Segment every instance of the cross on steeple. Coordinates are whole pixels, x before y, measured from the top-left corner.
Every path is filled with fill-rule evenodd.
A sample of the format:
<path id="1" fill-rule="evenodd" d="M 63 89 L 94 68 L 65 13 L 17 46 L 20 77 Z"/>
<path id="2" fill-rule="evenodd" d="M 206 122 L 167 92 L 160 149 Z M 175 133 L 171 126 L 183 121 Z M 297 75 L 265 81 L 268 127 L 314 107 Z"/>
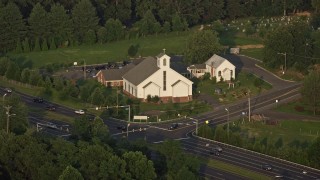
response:
<path id="1" fill-rule="evenodd" d="M 165 55 L 165 53 L 166 49 L 164 47 L 163 51 Z"/>

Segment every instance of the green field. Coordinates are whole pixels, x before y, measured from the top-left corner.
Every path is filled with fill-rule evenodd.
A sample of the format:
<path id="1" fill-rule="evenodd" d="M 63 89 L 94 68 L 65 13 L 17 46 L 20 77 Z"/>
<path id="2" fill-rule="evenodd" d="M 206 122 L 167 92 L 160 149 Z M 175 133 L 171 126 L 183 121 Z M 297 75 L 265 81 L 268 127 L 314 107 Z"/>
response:
<path id="1" fill-rule="evenodd" d="M 246 56 L 254 58 L 262 61 L 264 56 L 263 55 L 263 49 L 261 48 L 254 48 L 250 49 L 242 49 L 240 50 L 240 54 L 246 55 Z"/>
<path id="2" fill-rule="evenodd" d="M 85 60 L 87 64 L 95 64 L 109 62 L 122 61 L 128 59 L 127 52 L 130 45 L 139 45 L 139 50 L 137 55 L 146 56 L 154 56 L 162 52 L 165 47 L 166 53 L 169 54 L 173 53 L 176 54 L 182 54 L 186 46 L 186 42 L 188 37 L 191 33 L 191 31 L 188 32 L 172 33 L 166 35 L 164 34 L 160 34 L 156 36 L 151 36 L 136 38 L 138 39 L 123 40 L 115 42 L 103 44 L 97 44 L 89 46 L 82 46 L 63 48 L 58 49 L 54 50 L 35 52 L 16 54 L 9 54 L 10 57 L 17 59 L 21 61 L 30 61 L 33 63 L 33 67 L 35 68 L 43 66 L 49 63 L 69 63 L 73 64 L 73 62 L 83 63 Z"/>
<path id="3" fill-rule="evenodd" d="M 302 120 L 282 120 L 276 125 L 267 125 L 261 122 L 257 122 L 251 123 L 247 122 L 241 126 L 241 133 L 247 133 L 249 138 L 255 137 L 257 139 L 261 139 L 268 136 L 268 142 L 273 143 L 277 141 L 280 136 L 286 145 L 294 140 L 305 141 L 312 141 L 320 135 L 320 121 Z"/>

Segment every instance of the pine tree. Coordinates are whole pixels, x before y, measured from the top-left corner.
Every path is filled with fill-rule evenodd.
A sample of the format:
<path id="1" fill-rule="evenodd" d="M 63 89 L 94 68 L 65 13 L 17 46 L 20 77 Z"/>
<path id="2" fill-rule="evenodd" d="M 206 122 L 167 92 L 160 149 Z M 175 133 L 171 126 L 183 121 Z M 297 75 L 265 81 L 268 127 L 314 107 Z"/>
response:
<path id="1" fill-rule="evenodd" d="M 56 49 L 55 39 L 53 38 L 51 38 L 50 45 L 50 50 L 52 50 Z"/>
<path id="2" fill-rule="evenodd" d="M 74 32 L 76 36 L 78 42 L 82 43 L 83 42 L 87 32 L 91 29 L 95 31 L 98 27 L 99 18 L 97 16 L 96 10 L 89 0 L 82 0 L 76 5 L 72 11 L 72 16 Z"/>
<path id="3" fill-rule="evenodd" d="M 49 30 L 49 21 L 48 14 L 45 10 L 41 5 L 40 3 L 37 3 L 32 10 L 32 11 L 29 18 L 28 17 L 28 21 L 30 29 L 30 33 L 33 38 L 44 38 L 48 36 Z"/>
<path id="4" fill-rule="evenodd" d="M 41 51 L 40 42 L 39 41 L 39 37 L 37 37 L 35 41 L 35 45 L 33 51 Z"/>
<path id="5" fill-rule="evenodd" d="M 48 49 L 47 39 L 45 37 L 42 43 L 42 51 L 47 51 Z"/>
<path id="6" fill-rule="evenodd" d="M 30 43 L 28 38 L 25 38 L 24 42 L 23 40 L 23 52 L 30 52 L 30 44 L 28 43 Z"/>
<path id="7" fill-rule="evenodd" d="M 17 43 L 15 51 L 17 53 L 22 53 L 23 52 L 22 45 L 20 39 L 17 39 Z"/>

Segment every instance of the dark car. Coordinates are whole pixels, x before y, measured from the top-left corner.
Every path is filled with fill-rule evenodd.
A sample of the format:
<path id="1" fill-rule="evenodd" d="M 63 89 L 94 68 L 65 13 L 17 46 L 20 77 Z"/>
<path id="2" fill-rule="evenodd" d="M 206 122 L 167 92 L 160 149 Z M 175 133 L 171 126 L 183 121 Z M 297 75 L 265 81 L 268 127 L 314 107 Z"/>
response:
<path id="1" fill-rule="evenodd" d="M 272 169 L 272 166 L 268 164 L 263 164 L 262 167 L 262 169 L 269 171 L 273 170 Z"/>
<path id="2" fill-rule="evenodd" d="M 34 97 L 33 102 L 42 103 L 44 102 L 43 98 L 35 98 Z"/>
<path id="3" fill-rule="evenodd" d="M 176 123 L 174 124 L 173 124 L 167 129 L 172 130 L 177 129 L 179 125 Z"/>
<path id="4" fill-rule="evenodd" d="M 126 130 L 126 126 L 122 125 L 121 126 L 117 126 L 117 129 L 120 130 L 125 131 Z"/>
<path id="5" fill-rule="evenodd" d="M 47 106 L 46 109 L 51 111 L 55 111 L 56 110 L 55 106 L 49 105 L 51 106 Z"/>
<path id="6" fill-rule="evenodd" d="M 223 151 L 221 147 L 217 145 L 214 145 L 212 149 L 218 151 L 220 153 Z"/>
<path id="7" fill-rule="evenodd" d="M 219 151 L 213 148 L 213 149 L 210 150 L 210 154 L 213 155 L 219 156 L 220 155 Z"/>

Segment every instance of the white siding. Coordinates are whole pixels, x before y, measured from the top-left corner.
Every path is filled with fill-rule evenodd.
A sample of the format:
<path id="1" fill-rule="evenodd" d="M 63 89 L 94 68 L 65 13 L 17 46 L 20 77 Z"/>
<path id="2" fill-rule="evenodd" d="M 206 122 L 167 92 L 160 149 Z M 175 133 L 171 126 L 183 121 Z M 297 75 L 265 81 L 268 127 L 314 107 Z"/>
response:
<path id="1" fill-rule="evenodd" d="M 221 74 L 222 78 L 223 76 L 224 82 L 225 80 L 229 80 L 231 79 L 230 74 L 231 76 L 231 71 L 233 72 L 232 75 L 233 80 L 235 77 L 235 66 L 229 62 L 227 61 L 225 61 L 216 69 L 215 74 L 217 82 L 221 81 L 220 80 L 220 76 L 218 76 L 220 70 Z"/>
<path id="2" fill-rule="evenodd" d="M 146 87 L 144 89 L 144 99 L 146 99 L 148 95 L 151 95 L 151 97 L 156 96 L 160 97 L 160 87 L 157 85 L 153 83 L 150 84 Z"/>
<path id="3" fill-rule="evenodd" d="M 172 95 L 174 97 L 185 97 L 189 95 L 189 88 L 188 84 L 185 83 L 181 81 L 180 82 L 176 84 L 172 87 L 172 92 L 173 90 Z"/>

